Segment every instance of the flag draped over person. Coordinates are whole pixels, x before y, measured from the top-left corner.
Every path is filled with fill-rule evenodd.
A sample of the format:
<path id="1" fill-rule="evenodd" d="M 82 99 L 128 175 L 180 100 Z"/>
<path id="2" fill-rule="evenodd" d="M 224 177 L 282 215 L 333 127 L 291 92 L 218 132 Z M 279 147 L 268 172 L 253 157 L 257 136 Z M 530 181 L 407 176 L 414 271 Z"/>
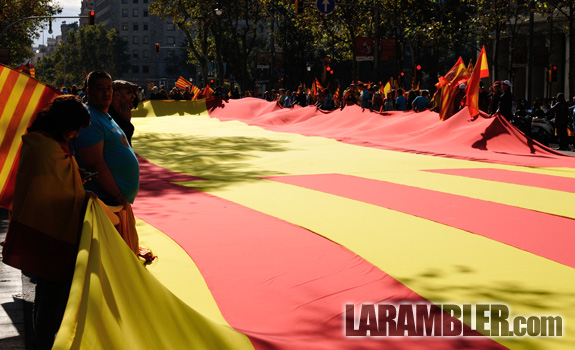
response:
<path id="1" fill-rule="evenodd" d="M 470 75 L 461 57 L 460 57 L 456 63 L 446 75 L 442 77 L 439 77 L 439 83 L 435 85 L 442 91 L 441 95 L 440 110 L 440 120 L 446 120 L 451 116 L 453 99 L 457 91 L 458 85 L 466 81 L 470 78 Z"/>
<path id="2" fill-rule="evenodd" d="M 56 89 L 46 86 L 35 79 L 4 66 L 0 65 L 0 109 L 0 207 L 10 209 L 12 204 L 13 192 L 18 164 L 18 157 L 22 142 L 21 137 L 34 119 L 38 111 L 45 107 L 54 97 L 60 94 Z"/>
<path id="3" fill-rule="evenodd" d="M 485 47 L 483 47 L 477 60 L 475 67 L 467 84 L 466 99 L 466 105 L 469 107 L 470 115 L 473 118 L 479 115 L 479 93 L 480 79 L 483 78 L 489 77 L 489 72 L 485 52 Z"/>

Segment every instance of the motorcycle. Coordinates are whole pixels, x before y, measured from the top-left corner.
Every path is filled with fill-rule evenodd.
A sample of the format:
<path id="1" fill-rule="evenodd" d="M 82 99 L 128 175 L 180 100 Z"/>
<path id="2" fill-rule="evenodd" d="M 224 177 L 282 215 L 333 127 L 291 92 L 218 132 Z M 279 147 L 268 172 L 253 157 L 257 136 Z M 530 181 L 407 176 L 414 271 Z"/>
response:
<path id="1" fill-rule="evenodd" d="M 531 121 L 531 136 L 532 138 L 546 146 L 549 146 L 550 143 L 557 143 L 557 138 L 555 134 L 555 127 L 553 121 L 548 119 L 545 114 L 542 110 L 537 110 Z"/>
<path id="2" fill-rule="evenodd" d="M 511 119 L 511 124 L 528 136 L 531 137 L 532 129 L 532 123 L 533 115 L 531 109 L 518 109 L 514 115 L 512 121 Z"/>

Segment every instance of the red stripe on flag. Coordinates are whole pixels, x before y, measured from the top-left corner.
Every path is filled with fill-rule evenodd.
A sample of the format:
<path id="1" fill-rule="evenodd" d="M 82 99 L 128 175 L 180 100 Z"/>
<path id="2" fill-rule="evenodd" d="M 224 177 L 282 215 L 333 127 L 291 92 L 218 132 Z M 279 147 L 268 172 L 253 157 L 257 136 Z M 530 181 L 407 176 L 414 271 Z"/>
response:
<path id="1" fill-rule="evenodd" d="M 469 349 L 504 348 L 493 341 L 476 333 L 477 337 L 454 341 L 448 338 L 432 337 L 425 339 L 414 337 L 345 337 L 344 304 L 371 302 L 394 302 L 423 303 L 427 301 L 390 276 L 347 249 L 305 229 L 226 200 L 173 184 L 171 179 L 185 175 L 170 172 L 140 159 L 142 172 L 140 193 L 134 207 L 135 215 L 168 235 L 187 251 L 199 268 L 223 315 L 231 326 L 247 335 L 256 349 L 274 349 L 278 350 L 305 349 L 327 350 L 340 349 L 380 349 L 387 346 L 396 349 Z"/>
<path id="2" fill-rule="evenodd" d="M 575 193 L 575 179 L 548 175 L 527 173 L 501 169 L 483 168 L 477 169 L 441 169 L 427 170 L 425 171 L 436 173 L 461 176 L 493 181 L 520 185 L 547 189 Z"/>
<path id="3" fill-rule="evenodd" d="M 272 177 L 271 180 L 315 190 L 372 204 L 419 217 L 477 234 L 518 248 L 571 267 L 575 267 L 575 256 L 572 252 L 572 248 L 575 244 L 575 220 L 567 218 L 471 198 L 408 186 L 340 174 L 328 174 L 324 175 L 304 175 Z"/>

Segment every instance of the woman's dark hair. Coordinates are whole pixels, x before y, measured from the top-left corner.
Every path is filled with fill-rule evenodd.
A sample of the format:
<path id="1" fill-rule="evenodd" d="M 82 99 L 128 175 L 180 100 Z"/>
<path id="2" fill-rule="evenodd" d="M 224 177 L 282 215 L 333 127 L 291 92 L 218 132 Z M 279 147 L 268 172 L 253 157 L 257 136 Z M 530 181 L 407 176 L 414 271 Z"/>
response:
<path id="1" fill-rule="evenodd" d="M 86 107 L 77 96 L 71 95 L 61 95 L 53 99 L 47 107 L 38 113 L 36 118 L 30 127 L 28 128 L 28 132 L 37 131 L 44 131 L 57 141 L 62 142 L 66 141 L 65 136 L 72 131 L 77 131 L 90 125 L 91 118 Z"/>

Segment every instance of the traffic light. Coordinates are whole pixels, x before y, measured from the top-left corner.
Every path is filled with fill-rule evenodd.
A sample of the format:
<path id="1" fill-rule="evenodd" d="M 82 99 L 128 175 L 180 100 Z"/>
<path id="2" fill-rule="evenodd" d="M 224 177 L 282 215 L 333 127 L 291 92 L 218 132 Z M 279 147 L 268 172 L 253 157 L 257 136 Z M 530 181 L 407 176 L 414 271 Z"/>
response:
<path id="1" fill-rule="evenodd" d="M 551 74 L 550 72 L 551 77 L 550 82 L 557 82 L 558 78 L 558 66 L 556 65 L 552 65 L 551 70 Z"/>
<path id="2" fill-rule="evenodd" d="M 155 52 L 158 53 L 160 52 L 160 45 L 161 44 L 157 43 L 155 45 Z"/>
<path id="3" fill-rule="evenodd" d="M 89 17 L 88 15 L 89 19 L 88 24 L 90 25 L 94 25 L 95 23 L 95 11 L 91 10 L 90 12 L 89 10 Z"/>
<path id="4" fill-rule="evenodd" d="M 304 10 L 304 0 L 296 0 L 296 14 L 303 14 Z"/>
<path id="5" fill-rule="evenodd" d="M 419 65 L 416 65 L 415 77 L 416 83 L 419 82 L 421 82 L 423 78 L 422 66 L 418 64 Z"/>

